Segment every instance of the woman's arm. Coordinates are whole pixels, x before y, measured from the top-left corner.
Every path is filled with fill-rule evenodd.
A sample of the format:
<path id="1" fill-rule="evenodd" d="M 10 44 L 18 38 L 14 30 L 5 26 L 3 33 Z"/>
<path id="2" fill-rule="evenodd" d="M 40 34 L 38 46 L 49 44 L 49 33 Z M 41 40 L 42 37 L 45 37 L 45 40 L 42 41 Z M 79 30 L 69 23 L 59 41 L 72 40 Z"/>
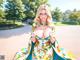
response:
<path id="1" fill-rule="evenodd" d="M 56 41 L 56 38 L 55 37 L 51 35 L 50 38 L 51 36 L 50 40 L 52 44 Z"/>
<path id="2" fill-rule="evenodd" d="M 54 29 L 56 28 L 52 27 L 51 28 L 50 38 L 51 36 L 50 40 L 52 44 L 53 43 L 56 41 L 55 34 L 55 30 Z"/>

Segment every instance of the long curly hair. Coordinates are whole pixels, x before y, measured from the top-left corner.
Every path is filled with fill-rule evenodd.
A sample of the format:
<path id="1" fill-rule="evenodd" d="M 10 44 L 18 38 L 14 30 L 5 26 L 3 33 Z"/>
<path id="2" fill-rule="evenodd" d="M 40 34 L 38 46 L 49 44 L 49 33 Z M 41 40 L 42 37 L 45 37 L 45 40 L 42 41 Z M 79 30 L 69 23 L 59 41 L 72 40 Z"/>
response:
<path id="1" fill-rule="evenodd" d="M 46 4 L 42 4 L 42 6 L 41 4 L 37 10 L 36 16 L 33 21 L 33 25 L 32 26 L 34 31 L 34 27 L 41 25 L 41 22 L 39 16 L 42 10 L 45 10 L 47 14 L 47 16 L 46 25 L 50 26 L 52 22 L 52 18 L 51 11 L 48 5 Z"/>

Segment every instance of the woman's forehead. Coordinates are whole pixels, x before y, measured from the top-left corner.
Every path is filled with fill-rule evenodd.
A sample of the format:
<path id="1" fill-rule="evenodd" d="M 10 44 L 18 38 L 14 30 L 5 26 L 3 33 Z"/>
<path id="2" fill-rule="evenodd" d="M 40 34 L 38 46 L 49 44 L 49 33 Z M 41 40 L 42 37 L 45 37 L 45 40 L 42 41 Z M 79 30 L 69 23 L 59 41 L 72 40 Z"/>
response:
<path id="1" fill-rule="evenodd" d="M 45 13 L 47 11 L 43 9 L 43 10 L 40 11 L 40 13 Z"/>

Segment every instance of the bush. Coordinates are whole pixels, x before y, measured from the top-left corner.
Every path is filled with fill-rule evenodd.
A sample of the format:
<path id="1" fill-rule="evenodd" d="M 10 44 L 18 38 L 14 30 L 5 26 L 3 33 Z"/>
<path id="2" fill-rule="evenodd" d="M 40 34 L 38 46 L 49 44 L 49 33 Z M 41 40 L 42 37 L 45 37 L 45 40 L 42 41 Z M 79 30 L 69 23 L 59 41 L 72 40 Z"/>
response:
<path id="1" fill-rule="evenodd" d="M 61 22 L 64 24 L 74 25 L 78 25 L 77 22 Z"/>
<path id="2" fill-rule="evenodd" d="M 7 21 L 3 22 L 5 21 L 1 22 L 0 23 L 0 30 L 3 30 L 12 29 L 24 26 L 23 23 L 19 22 L 15 22 L 15 24 L 11 22 L 5 22 Z"/>

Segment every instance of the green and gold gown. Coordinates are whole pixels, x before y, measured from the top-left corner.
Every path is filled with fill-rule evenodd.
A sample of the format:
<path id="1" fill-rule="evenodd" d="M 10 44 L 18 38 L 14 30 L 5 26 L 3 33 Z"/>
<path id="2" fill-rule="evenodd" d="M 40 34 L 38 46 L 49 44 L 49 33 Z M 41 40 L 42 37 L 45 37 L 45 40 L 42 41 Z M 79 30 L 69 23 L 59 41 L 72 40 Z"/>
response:
<path id="1" fill-rule="evenodd" d="M 58 44 L 57 40 L 53 43 L 50 42 L 50 40 L 52 33 L 51 35 L 52 31 L 49 27 L 45 30 L 45 31 L 45 35 L 44 33 L 45 37 L 44 39 L 42 32 L 43 34 L 44 31 L 42 30 L 37 30 L 31 33 L 30 35 L 31 37 L 30 36 L 30 41 L 28 45 L 28 47 L 20 49 L 22 50 L 18 52 L 17 52 L 15 56 L 14 60 L 72 60 L 72 58 L 70 58 L 66 52 L 65 53 L 64 49 L 60 48 Z M 31 40 L 33 34 L 37 35 L 35 36 L 36 40 L 36 41 L 34 44 Z"/>

